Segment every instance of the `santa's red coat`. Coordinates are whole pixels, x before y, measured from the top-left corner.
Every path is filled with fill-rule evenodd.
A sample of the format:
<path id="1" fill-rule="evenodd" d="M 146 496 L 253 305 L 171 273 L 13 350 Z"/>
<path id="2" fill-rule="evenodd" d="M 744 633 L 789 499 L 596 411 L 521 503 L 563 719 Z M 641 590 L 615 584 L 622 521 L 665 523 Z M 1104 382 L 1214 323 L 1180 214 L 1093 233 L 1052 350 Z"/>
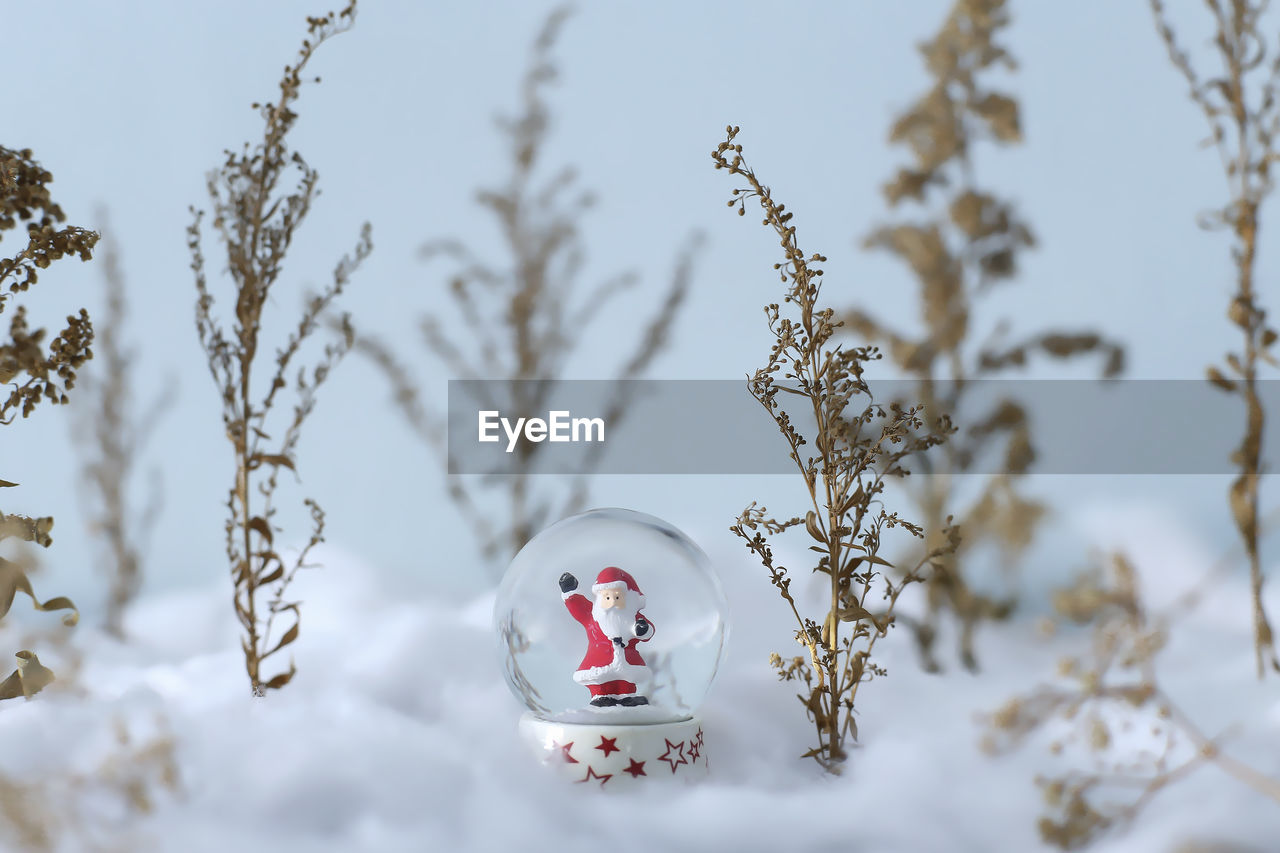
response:
<path id="1" fill-rule="evenodd" d="M 587 630 L 588 649 L 575 674 L 575 681 L 585 685 L 597 684 L 618 680 L 634 682 L 647 674 L 646 665 L 637 648 L 639 642 L 649 640 L 656 632 L 651 621 L 649 631 L 643 639 L 631 637 L 621 652 L 611 638 L 606 636 L 594 618 L 592 601 L 581 593 L 573 592 L 563 597 L 570 614 Z"/>

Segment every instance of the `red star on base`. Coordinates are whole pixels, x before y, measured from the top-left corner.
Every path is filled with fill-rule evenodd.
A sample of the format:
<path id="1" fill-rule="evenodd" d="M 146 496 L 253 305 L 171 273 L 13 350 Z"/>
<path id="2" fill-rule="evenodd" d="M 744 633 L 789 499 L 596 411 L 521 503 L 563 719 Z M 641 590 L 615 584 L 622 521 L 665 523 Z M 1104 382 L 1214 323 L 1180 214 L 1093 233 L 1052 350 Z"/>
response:
<path id="1" fill-rule="evenodd" d="M 578 763 L 580 762 L 569 754 L 574 742 L 569 742 L 562 745 L 553 741 L 548 750 L 551 754 L 547 756 L 547 762 L 556 759 L 555 752 L 560 749 L 561 753 L 560 760 L 567 764 L 572 763 Z"/>
<path id="2" fill-rule="evenodd" d="M 599 780 L 602 788 L 612 777 L 612 774 L 608 774 L 600 775 L 596 774 L 593 768 L 588 765 L 587 773 L 584 778 L 577 781 L 580 783 L 591 781 L 593 779 Z"/>
<path id="3" fill-rule="evenodd" d="M 704 738 L 703 731 L 700 726 L 695 736 L 697 747 L 701 750 L 704 745 Z"/>
<path id="4" fill-rule="evenodd" d="M 671 768 L 672 773 L 674 774 L 678 765 L 688 764 L 688 761 L 684 753 L 685 741 L 679 741 L 676 745 L 664 738 L 667 749 L 665 753 L 659 756 L 657 760 L 667 761 Z M 678 750 L 678 759 L 669 757 L 673 750 Z"/>
<path id="5" fill-rule="evenodd" d="M 696 763 L 701 755 L 699 743 L 695 740 L 690 742 L 687 753 L 688 759 L 690 763 Z"/>
<path id="6" fill-rule="evenodd" d="M 634 758 L 631 759 L 628 767 L 624 768 L 623 772 L 630 773 L 634 779 L 639 776 L 647 776 L 644 767 L 645 762 L 637 762 Z"/>
<path id="7" fill-rule="evenodd" d="M 616 745 L 617 738 L 610 738 L 602 735 L 601 739 L 601 743 L 594 748 L 603 752 L 606 758 L 614 751 L 622 751 Z"/>

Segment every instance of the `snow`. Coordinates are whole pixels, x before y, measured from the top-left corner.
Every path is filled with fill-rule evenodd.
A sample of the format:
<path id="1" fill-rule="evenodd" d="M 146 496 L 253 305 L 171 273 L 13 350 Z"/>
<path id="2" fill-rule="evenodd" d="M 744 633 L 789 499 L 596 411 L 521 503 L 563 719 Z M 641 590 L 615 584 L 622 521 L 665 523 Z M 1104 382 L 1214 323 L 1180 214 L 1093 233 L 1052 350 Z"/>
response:
<path id="1" fill-rule="evenodd" d="M 490 594 L 461 605 L 441 598 L 403 596 L 389 579 L 352 554 L 329 548 L 316 556 L 326 566 L 298 580 L 303 618 L 294 683 L 260 700 L 250 698 L 225 585 L 149 594 L 128 612 L 128 643 L 115 642 L 88 622 L 35 643 L 42 659 L 63 677 L 34 700 L 0 704 L 0 775 L 29 782 L 37 800 L 67 815 L 56 835 L 60 850 L 109 849 L 181 851 L 354 851 L 495 850 L 548 851 L 645 850 L 1034 851 L 1044 849 L 1035 827 L 1042 801 L 1032 778 L 1088 757 L 1077 749 L 1051 760 L 1047 735 L 995 759 L 981 752 L 978 716 L 1049 677 L 1058 658 L 1083 648 L 1085 633 L 1069 630 L 1042 639 L 1031 616 L 981 630 L 979 652 L 984 672 L 974 677 L 951 663 L 940 676 L 921 673 L 905 632 L 882 644 L 889 677 L 863 688 L 858 721 L 862 741 L 843 776 L 829 777 L 798 755 L 811 745 L 811 730 L 789 685 L 777 683 L 766 662 L 769 651 L 786 652 L 792 631 L 763 574 L 721 572 L 735 621 L 728 654 L 702 713 L 712 772 L 706 784 L 616 794 L 553 782 L 516 737 L 521 706 L 507 690 L 492 651 Z M 1273 683 L 1253 680 L 1244 584 L 1229 578 L 1174 633 L 1162 676 L 1188 712 L 1210 732 L 1236 721 L 1243 724 L 1228 748 L 1265 772 L 1279 774 L 1280 707 Z M 1096 851 L 1170 851 L 1191 842 L 1273 850 L 1280 808 L 1212 767 L 1161 791 L 1130 829 L 1103 836 Z M 1156 599 L 1196 583 L 1213 552 L 1158 512 L 1081 512 L 1069 521 L 1101 544 L 1127 547 Z M 178 785 L 168 790 L 153 762 L 127 756 L 156 739 L 172 743 Z M 114 762 L 117 778 L 141 778 L 153 806 L 146 814 L 129 807 L 119 787 L 98 777 Z M 0 823 L 0 848 L 17 850 L 7 824 Z M 10 646 L 18 629 L 6 624 L 0 638 Z M 1138 736 L 1117 749 L 1150 746 Z M 130 744 L 117 740 L 123 723 Z"/>

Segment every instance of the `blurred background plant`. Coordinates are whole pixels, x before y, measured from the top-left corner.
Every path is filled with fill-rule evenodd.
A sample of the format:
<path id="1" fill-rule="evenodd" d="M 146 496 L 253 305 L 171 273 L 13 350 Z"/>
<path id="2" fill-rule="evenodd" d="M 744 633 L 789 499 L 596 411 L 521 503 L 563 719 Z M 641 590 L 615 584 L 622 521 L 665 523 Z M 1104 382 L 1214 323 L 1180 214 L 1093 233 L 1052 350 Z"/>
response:
<path id="1" fill-rule="evenodd" d="M 1226 353 L 1225 368 L 1214 364 L 1207 368 L 1207 379 L 1223 390 L 1241 398 L 1245 407 L 1245 433 L 1230 460 L 1239 470 L 1229 489 L 1229 506 L 1249 563 L 1256 671 L 1260 680 L 1267 666 L 1280 672 L 1272 629 L 1263 603 L 1263 576 L 1259 546 L 1259 486 L 1264 467 L 1262 448 L 1265 414 L 1258 390 L 1260 360 L 1273 367 L 1280 366 L 1271 350 L 1278 337 L 1259 301 L 1255 279 L 1260 245 L 1260 211 L 1274 189 L 1272 165 L 1280 161 L 1280 41 L 1272 37 L 1276 30 L 1265 25 L 1268 0 L 1205 0 L 1213 22 L 1213 58 L 1220 67 L 1207 71 L 1196 65 L 1178 39 L 1169 12 L 1161 0 L 1150 0 L 1157 29 L 1173 65 L 1187 82 L 1189 98 L 1202 110 L 1212 132 L 1206 143 L 1218 149 L 1229 195 L 1223 206 L 1200 217 L 1204 228 L 1229 230 L 1236 288 L 1226 314 L 1243 336 L 1241 350 Z"/>
<path id="2" fill-rule="evenodd" d="M 1229 199 L 1223 207 L 1201 217 L 1202 227 L 1230 232 L 1235 285 L 1227 316 L 1243 335 L 1242 350 L 1226 354 L 1226 370 L 1214 364 L 1207 369 L 1208 381 L 1245 402 L 1245 434 L 1230 460 L 1237 468 L 1227 501 L 1239 538 L 1237 551 L 1204 572 L 1204 580 L 1154 615 L 1144 604 L 1138 570 L 1123 553 L 1108 554 L 1053 597 L 1059 620 L 1089 625 L 1092 639 L 1088 650 L 1059 661 L 1057 682 L 1013 698 L 987 718 L 986 749 L 997 753 L 1022 745 L 1036 732 L 1066 731 L 1048 744 L 1053 754 L 1069 756 L 1072 766 L 1061 773 L 1037 778 L 1050 812 L 1038 820 L 1042 839 L 1066 850 L 1087 846 L 1108 830 L 1130 825 L 1160 791 L 1209 764 L 1280 806 L 1280 777 L 1255 757 L 1247 762 L 1227 753 L 1226 742 L 1238 724 L 1215 736 L 1181 707 L 1159 676 L 1159 659 L 1180 623 L 1214 585 L 1222 585 L 1243 558 L 1248 566 L 1256 676 L 1261 679 L 1267 668 L 1280 669 L 1265 608 L 1259 543 L 1280 518 L 1276 512 L 1264 524 L 1259 509 L 1264 412 L 1259 392 L 1259 361 L 1278 366 L 1269 349 L 1278 338 L 1257 298 L 1255 279 L 1260 241 L 1259 211 L 1273 189 L 1270 165 L 1280 159 L 1280 45 L 1267 37 L 1266 2 L 1206 0 L 1214 31 L 1210 43 L 1221 74 L 1211 77 L 1199 70 L 1178 38 L 1167 8 L 1158 0 L 1150 0 L 1156 28 L 1171 61 L 1190 86 L 1190 98 L 1205 115 L 1227 179 Z"/>
<path id="3" fill-rule="evenodd" d="M 519 113 L 497 119 L 510 158 L 508 178 L 499 188 L 479 190 L 477 200 L 497 221 L 505 259 L 491 258 L 458 239 L 431 240 L 419 250 L 424 260 L 444 259 L 455 267 L 447 291 L 459 319 L 450 333 L 437 313 L 425 314 L 419 322 L 422 340 L 433 361 L 443 366 L 451 378 L 503 380 L 502 398 L 518 413 L 545 412 L 556 379 L 563 378 L 571 355 L 614 296 L 640 282 L 633 272 L 613 276 L 582 293 L 580 282 L 586 255 L 582 220 L 595 202 L 591 192 L 576 190 L 576 171 L 568 165 L 544 176 L 542 167 L 552 116 L 544 91 L 558 79 L 552 53 L 572 7 L 560 5 L 551 12 L 533 43 L 530 61 L 521 84 Z M 492 573 L 500 573 L 506 563 L 540 528 L 585 508 L 590 475 L 604 444 L 590 445 L 576 477 L 532 481 L 542 443 L 520 442 L 515 448 L 515 476 L 445 477 L 448 495 L 472 529 Z M 700 235 L 692 234 L 678 252 L 670 282 L 648 321 L 626 323 L 640 332 L 628 355 L 614 373 L 613 392 L 604 402 L 600 416 L 613 430 L 624 421 L 633 393 L 627 380 L 641 378 L 669 340 L 690 286 Z M 395 405 L 415 432 L 448 471 L 449 456 L 441 414 L 424 400 L 423 391 L 404 355 L 384 339 L 362 332 L 355 347 L 378 366 L 393 390 Z M 485 494 L 494 494 L 506 505 L 495 511 Z"/>
<path id="4" fill-rule="evenodd" d="M 124 610 L 137 595 L 143 580 L 143 554 L 159 514 L 164 483 L 158 467 L 150 470 L 145 504 L 136 505 L 133 492 L 139 459 L 155 429 L 176 399 L 176 381 L 171 377 L 165 389 L 143 408 L 136 402 L 135 377 L 138 361 L 137 349 L 125 342 L 125 327 L 130 313 L 128 290 L 120 262 L 118 244 L 113 237 L 106 210 L 100 209 L 97 217 L 107 237 L 100 247 L 100 266 L 105 286 L 105 307 L 96 331 L 97 361 L 81 373 L 79 380 L 84 402 L 75 409 L 72 425 L 75 450 L 80 456 L 85 489 L 80 492 L 89 521 L 89 534 L 99 542 L 99 567 L 108 585 L 102 626 L 115 637 L 124 639 Z"/>
<path id="5" fill-rule="evenodd" d="M 1124 553 L 1096 554 L 1092 565 L 1052 598 L 1057 618 L 1046 627 L 1053 632 L 1066 622 L 1090 626 L 1089 648 L 1059 660 L 1055 681 L 1011 699 L 985 719 L 984 749 L 993 754 L 1005 753 L 1026 743 L 1034 733 L 1054 733 L 1048 747 L 1055 756 L 1064 756 L 1071 766 L 1059 773 L 1037 776 L 1048 812 L 1037 821 L 1043 840 L 1063 849 L 1077 849 L 1095 841 L 1105 832 L 1129 825 L 1157 793 L 1204 765 L 1212 765 L 1280 805 L 1280 779 L 1226 753 L 1224 743 L 1231 730 L 1210 737 L 1179 705 L 1159 677 L 1160 658 L 1178 624 L 1240 556 L 1225 560 L 1200 583 L 1154 615 L 1144 603 L 1138 571 Z"/>
<path id="6" fill-rule="evenodd" d="M 1015 598 L 981 593 L 971 581 L 982 548 L 999 555 L 1008 570 L 1031 544 L 1049 507 L 1021 491 L 1020 483 L 1036 455 L 1025 408 L 1016 398 L 1002 397 L 986 412 L 968 411 L 976 382 L 1024 365 L 1037 354 L 1060 360 L 1094 352 L 1105 358 L 1103 375 L 1116 376 L 1123 368 L 1123 348 L 1094 332 L 1042 331 L 1008 341 L 1016 331 L 1003 321 L 976 350 L 972 338 L 973 315 L 990 288 L 1016 279 L 1020 254 L 1035 244 L 1031 229 L 1010 202 L 981 187 L 973 150 L 984 142 L 1006 147 L 1022 141 L 1019 104 L 1013 95 L 993 87 L 988 78 L 1017 67 L 1002 38 L 1011 20 L 1005 0 L 956 0 L 937 33 L 919 47 L 931 80 L 928 90 L 894 121 L 888 141 L 909 148 L 913 164 L 900 168 L 882 190 L 891 209 L 915 201 L 923 216 L 880 226 L 865 239 L 864 247 L 887 251 L 907 265 L 918 282 L 923 332 L 913 337 L 858 307 L 841 315 L 849 335 L 885 346 L 891 359 L 910 380 L 910 400 L 919 402 L 930 419 L 948 415 L 968 425 L 941 447 L 921 456 L 904 488 L 917 508 L 926 537 L 902 562 L 910 565 L 945 541 L 948 516 L 955 516 L 964 535 L 957 549 L 938 559 L 927 581 L 927 608 L 922 616 L 899 616 L 912 629 L 926 670 L 940 669 L 934 646 L 943 616 L 949 612 L 958 622 L 958 653 L 965 668 L 978 669 L 973 632 L 981 621 L 1008 617 Z M 995 475 L 982 478 L 977 495 L 965 495 L 959 476 L 973 471 L 986 454 L 1003 453 Z"/>
<path id="7" fill-rule="evenodd" d="M 68 762 L 88 765 L 86 770 L 63 769 L 34 781 L 20 780 L 0 771 L 0 826 L 7 850 L 38 852 L 61 850 L 98 850 L 155 849 L 158 840 L 137 827 L 139 820 L 152 813 L 164 797 L 181 794 L 182 788 L 175 741 L 163 716 L 142 727 L 117 718 L 111 721 L 114 737 L 90 757 Z"/>

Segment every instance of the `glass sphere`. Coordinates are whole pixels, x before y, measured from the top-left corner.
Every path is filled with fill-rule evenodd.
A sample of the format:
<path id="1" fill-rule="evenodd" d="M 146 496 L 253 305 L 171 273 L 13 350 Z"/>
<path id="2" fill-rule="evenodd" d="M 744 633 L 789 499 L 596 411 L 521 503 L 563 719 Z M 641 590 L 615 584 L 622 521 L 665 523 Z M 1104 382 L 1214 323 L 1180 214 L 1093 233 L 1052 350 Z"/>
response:
<path id="1" fill-rule="evenodd" d="M 689 719 L 702 702 L 716 673 L 728 634 L 725 595 L 705 553 L 685 534 L 665 521 L 644 513 L 604 507 L 565 518 L 534 536 L 511 562 L 496 595 L 494 621 L 505 677 L 512 692 L 541 720 L 572 723 L 655 723 Z"/>

